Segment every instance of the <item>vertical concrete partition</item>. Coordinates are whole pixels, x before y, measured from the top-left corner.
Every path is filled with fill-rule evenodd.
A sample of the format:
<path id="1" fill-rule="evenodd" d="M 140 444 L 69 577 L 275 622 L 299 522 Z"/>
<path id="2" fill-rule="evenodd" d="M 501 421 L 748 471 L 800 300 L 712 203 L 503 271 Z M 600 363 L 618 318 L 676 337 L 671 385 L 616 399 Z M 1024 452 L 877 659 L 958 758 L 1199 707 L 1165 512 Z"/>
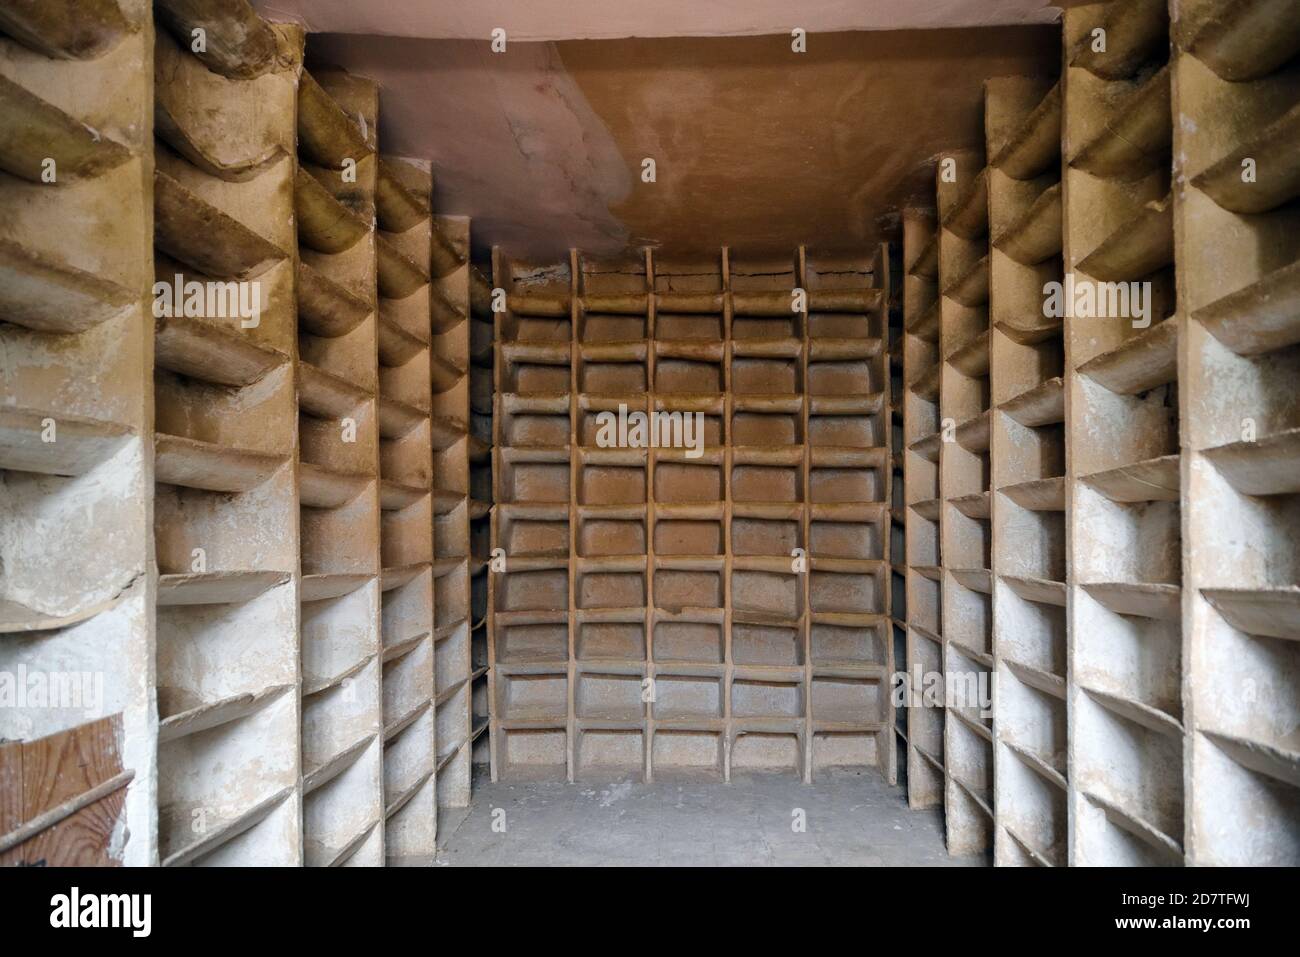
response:
<path id="1" fill-rule="evenodd" d="M 493 482 L 492 549 L 508 561 L 503 571 L 499 564 L 490 571 L 491 717 L 492 776 L 496 778 L 530 772 L 567 780 L 569 727 L 569 556 L 571 547 L 569 473 L 570 435 L 570 277 L 566 265 L 549 273 L 527 275 L 532 292 L 524 297 L 517 288 L 516 271 L 524 272 L 494 248 L 492 266 L 493 294 L 507 297 L 495 320 Z"/>
<path id="2" fill-rule="evenodd" d="M 142 0 L 88 5 L 67 1 L 0 8 L 0 334 L 5 363 L 0 378 L 0 665 L 14 697 L 0 712 L 0 863 L 36 865 L 48 861 L 145 865 L 158 861 L 152 542 L 152 334 L 153 124 L 150 89 L 154 41 L 150 5 Z"/>
<path id="3" fill-rule="evenodd" d="M 944 789 L 943 706 L 925 698 L 925 676 L 943 674 L 939 473 L 940 434 L 939 403 L 939 366 L 940 307 L 938 296 L 938 247 L 937 216 L 934 208 L 909 208 L 903 213 L 903 269 L 902 420 L 903 497 L 906 569 L 905 597 L 906 621 L 905 658 L 907 675 L 907 781 L 909 806 L 918 810 L 942 805 Z"/>
<path id="4" fill-rule="evenodd" d="M 1189 865 L 1300 864 L 1300 614 L 1296 528 L 1300 515 L 1300 414 L 1294 396 L 1300 355 L 1300 215 L 1294 201 L 1300 193 L 1300 61 L 1300 37 L 1294 3 L 1193 0 L 1176 5 L 1173 26 L 1174 253 L 1177 266 L 1183 513 L 1183 723 L 1186 733 L 1184 852 Z"/>
<path id="5" fill-rule="evenodd" d="M 892 633 L 891 514 L 893 471 L 890 456 L 892 405 L 888 345 L 891 292 L 889 245 L 879 245 L 869 257 L 834 259 L 798 252 L 798 286 L 808 293 L 803 328 L 806 458 L 803 537 L 810 561 L 807 587 L 808 755 L 806 764 L 811 774 L 835 767 L 877 766 L 887 784 L 898 781 L 895 712 L 891 689 L 895 663 Z"/>
<path id="6" fill-rule="evenodd" d="M 476 569 L 471 542 L 471 518 L 477 507 L 471 493 L 471 461 L 482 455 L 470 433 L 470 306 L 469 221 L 462 217 L 435 216 L 431 264 L 435 295 L 440 301 L 440 321 L 433 337 L 433 395 L 435 516 L 434 520 L 435 658 L 436 737 L 438 753 L 438 795 L 440 807 L 461 808 L 468 806 L 471 786 L 471 701 L 477 687 L 481 696 L 485 692 L 486 672 L 476 673 L 471 646 L 471 590 Z"/>
<path id="7" fill-rule="evenodd" d="M 384 864 L 384 776 L 383 639 L 384 587 L 403 578 L 397 573 L 385 576 L 380 524 L 384 496 L 393 505 L 401 489 L 383 486 L 380 448 L 416 427 L 413 407 L 382 394 L 379 373 L 381 294 L 416 293 L 420 271 L 401 246 L 376 231 L 378 88 L 372 83 L 334 70 L 303 75 L 299 98 L 299 166 L 295 195 L 302 264 L 299 280 L 298 424 L 300 439 L 302 614 L 302 734 L 304 859 L 309 866 Z M 404 465 L 404 489 L 421 470 L 394 453 L 391 445 L 383 448 L 394 478 Z M 421 554 L 417 534 L 399 542 L 400 524 L 389 523 L 389 553 L 404 547 Z M 385 338 L 396 347 L 400 327 L 391 305 L 384 306 Z M 395 632 L 410 622 L 400 623 L 396 599 L 387 606 Z M 385 376 L 390 389 L 398 389 L 394 376 Z M 407 584 L 418 588 L 418 573 Z"/>
<path id="8" fill-rule="evenodd" d="M 893 716 L 886 680 L 892 667 L 886 546 L 889 536 L 888 393 L 885 321 L 887 250 L 874 258 L 810 266 L 802 251 L 788 262 L 736 261 L 726 249 L 716 263 L 643 255 L 598 262 L 574 253 L 568 265 L 524 265 L 495 254 L 496 285 L 507 294 L 507 310 L 498 316 L 494 547 L 505 551 L 506 570 L 491 577 L 494 773 L 590 779 L 601 775 L 687 773 L 728 780 L 733 771 L 782 770 L 810 781 L 815 771 L 842 765 L 876 765 L 893 780 Z M 633 416 L 655 413 L 698 427 L 700 443 L 619 441 L 615 428 L 635 429 Z"/>
<path id="9" fill-rule="evenodd" d="M 889 272 L 889 295 L 884 302 L 887 351 L 886 372 L 888 379 L 888 418 L 884 425 L 890 455 L 889 506 L 889 538 L 886 544 L 889 575 L 889 640 L 893 663 L 889 684 L 894 722 L 894 760 L 897 779 L 907 789 L 908 766 L 911 756 L 909 726 L 909 701 L 906 696 L 899 698 L 900 684 L 897 673 L 907 668 L 907 596 L 905 450 L 905 364 L 906 342 L 904 299 L 906 282 L 900 257 L 893 254 L 884 266 Z M 890 250 L 902 248 L 901 242 Z"/>
<path id="10" fill-rule="evenodd" d="M 494 492 L 492 447 L 494 442 L 494 314 L 491 307 L 492 284 L 482 269 L 472 264 L 469 268 L 470 297 L 468 370 L 470 395 L 470 426 L 468 440 L 470 467 L 470 544 L 473 574 L 470 599 L 471 639 L 471 665 L 474 676 L 471 695 L 471 765 L 480 767 L 490 774 L 492 762 L 491 725 L 493 681 L 489 666 L 491 659 L 490 606 L 493 588 L 489 564 L 493 540 L 492 533 Z"/>
<path id="11" fill-rule="evenodd" d="M 1169 318 L 1174 306 L 1167 11 L 1164 2 L 1093 4 L 1067 9 L 1064 32 L 1064 259 L 1067 274 L 1078 283 L 1150 283 L 1148 319 L 1096 318 L 1080 310 L 1065 321 L 1066 425 L 1070 446 L 1067 487 L 1069 660 L 1070 862 L 1074 864 L 1168 864 L 1182 862 L 1184 790 L 1183 686 L 1193 677 L 1184 672 L 1181 603 L 1183 561 L 1179 480 L 1178 324 Z"/>
<path id="12" fill-rule="evenodd" d="M 990 381 L 988 173 L 983 150 L 954 153 L 941 159 L 937 177 L 939 329 L 939 520 L 942 560 L 942 614 L 945 686 L 944 755 L 947 840 L 950 853 L 971 853 L 991 846 L 993 820 L 992 715 L 981 703 L 993 670 L 992 637 L 990 493 Z"/>
<path id="13" fill-rule="evenodd" d="M 300 29 L 194 14 L 190 4 L 162 3 L 159 12 L 154 78 L 156 99 L 155 272 L 160 291 L 172 291 L 173 309 L 155 308 L 154 421 L 154 528 L 157 568 L 157 654 L 159 855 L 163 865 L 297 864 L 301 860 L 299 728 L 299 591 L 294 360 L 296 356 L 294 196 L 296 101 L 304 38 Z M 179 285 L 201 289 L 212 283 L 237 283 L 258 297 L 260 316 L 212 309 L 179 310 Z M 203 60 L 192 51 L 203 46 L 224 56 Z"/>
<path id="14" fill-rule="evenodd" d="M 593 299 L 583 333 L 586 339 L 646 336 L 652 344 L 647 356 L 647 390 L 652 390 L 648 411 L 699 417 L 699 455 L 675 447 L 650 452 L 646 529 L 634 526 L 633 542 L 642 537 L 651 561 L 644 627 L 634 629 L 636 644 L 653 684 L 654 700 L 649 702 L 645 772 L 649 777 L 693 774 L 729 778 L 735 753 L 728 721 L 734 716 L 735 636 L 734 600 L 737 574 L 732 544 L 735 529 L 733 424 L 735 416 L 730 304 L 714 295 L 730 288 L 731 262 L 729 250 L 722 250 L 718 258 L 695 264 L 647 253 L 643 279 L 634 290 L 645 294 L 646 324 L 643 334 L 638 319 L 625 334 L 612 332 L 619 318 L 598 314 L 610 305 Z M 608 279 L 604 291 L 589 279 L 591 293 L 610 292 Z"/>
<path id="15" fill-rule="evenodd" d="M 379 319 L 378 323 L 381 522 L 385 855 L 389 865 L 428 863 L 436 852 L 436 833 L 433 594 L 434 528 L 432 409 L 433 358 L 431 336 L 431 286 L 429 270 L 432 231 L 430 163 L 381 156 L 376 185 Z"/>
<path id="16" fill-rule="evenodd" d="M 989 219 L 990 429 L 993 634 L 995 669 L 995 861 L 1000 864 L 1065 865 L 1067 856 L 1066 635 L 1066 527 L 1065 504 L 1066 440 L 1064 428 L 1062 319 L 1045 311 L 1046 292 L 1063 278 L 1060 169 L 1061 89 L 1051 78 L 1013 77 L 987 81 L 985 111 Z"/>

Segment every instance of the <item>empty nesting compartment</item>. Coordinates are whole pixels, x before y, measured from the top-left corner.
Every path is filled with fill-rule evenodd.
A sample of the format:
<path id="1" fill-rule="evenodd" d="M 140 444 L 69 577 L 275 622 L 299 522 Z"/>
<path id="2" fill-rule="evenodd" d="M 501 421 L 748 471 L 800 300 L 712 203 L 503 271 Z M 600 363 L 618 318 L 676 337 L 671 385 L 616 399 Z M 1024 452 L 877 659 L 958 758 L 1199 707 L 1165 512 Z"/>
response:
<path id="1" fill-rule="evenodd" d="M 723 713 L 722 679 L 718 677 L 673 675 L 660 674 L 655 678 L 652 706 L 654 717 L 661 719 L 672 719 L 695 718 L 708 719 L 721 717 Z"/>
<path id="2" fill-rule="evenodd" d="M 805 664 L 800 629 L 793 627 L 743 624 L 734 623 L 732 631 L 732 658 L 735 665 L 784 666 L 798 667 Z"/>
<path id="3" fill-rule="evenodd" d="M 623 772 L 641 768 L 644 761 L 643 733 L 638 730 L 617 730 L 601 729 L 579 731 L 576 761 L 579 770 L 605 770 L 609 772 Z"/>
<path id="4" fill-rule="evenodd" d="M 556 769 L 563 775 L 567 760 L 567 735 L 563 729 L 508 729 L 504 731 L 503 760 L 508 768 Z"/>
<path id="5" fill-rule="evenodd" d="M 639 572 L 580 572 L 577 593 L 578 607 L 584 609 L 645 607 L 645 574 Z"/>
<path id="6" fill-rule="evenodd" d="M 723 550 L 722 522 L 718 520 L 672 519 L 657 518 L 654 527 L 654 549 L 657 555 L 721 555 Z"/>
<path id="7" fill-rule="evenodd" d="M 878 338 L 878 323 L 874 322 L 872 316 L 864 314 L 818 312 L 811 312 L 808 317 L 809 335 L 813 338 Z"/>
<path id="8" fill-rule="evenodd" d="M 799 373 L 799 360 L 790 358 L 765 358 L 737 357 L 732 360 L 732 390 L 739 395 L 767 394 L 772 395 L 792 395 L 800 392 Z"/>
<path id="9" fill-rule="evenodd" d="M 880 386 L 876 383 L 870 361 L 865 360 L 854 361 L 820 361 L 810 362 L 808 369 L 808 391 L 810 395 L 847 396 L 858 396 L 880 391 Z"/>
<path id="10" fill-rule="evenodd" d="M 716 465 L 698 465 L 673 462 L 659 462 L 655 469 L 655 487 L 654 491 L 656 502 L 677 504 L 686 503 L 719 502 L 724 498 L 721 467 Z"/>
<path id="11" fill-rule="evenodd" d="M 657 404 L 658 412 L 659 447 L 675 447 L 694 450 L 698 449 L 702 452 L 721 449 L 725 445 L 724 422 L 723 416 L 714 412 L 686 411 L 674 407 L 674 400 L 661 396 Z M 664 436 L 671 440 L 665 441 Z"/>
<path id="12" fill-rule="evenodd" d="M 800 466 L 746 465 L 733 465 L 732 474 L 732 499 L 736 502 L 792 503 L 801 501 Z"/>
<path id="13" fill-rule="evenodd" d="M 454 634 L 439 642 L 435 650 L 435 671 L 434 678 L 436 693 L 441 694 L 465 678 L 471 669 L 469 630 L 467 625 L 462 625 Z"/>
<path id="14" fill-rule="evenodd" d="M 497 661 L 503 663 L 516 663 L 550 661 L 565 662 L 568 654 L 568 627 L 565 622 L 534 624 L 506 625 L 498 621 L 496 627 L 495 643 Z"/>
<path id="15" fill-rule="evenodd" d="M 469 555 L 469 529 L 461 507 L 452 512 L 434 517 L 433 524 L 435 552 L 437 558 L 463 558 Z M 407 564 L 402 559 L 389 560 L 389 545 L 392 538 L 387 521 L 383 530 L 387 539 L 384 543 L 385 565 Z M 412 531 L 418 533 L 420 528 L 416 524 Z M 423 533 L 427 535 L 427 526 Z"/>
<path id="16" fill-rule="evenodd" d="M 581 364 L 579 389 L 584 393 L 601 393 L 634 395 L 643 393 L 647 390 L 646 367 L 643 362 L 596 362 L 585 361 Z"/>
<path id="17" fill-rule="evenodd" d="M 706 731 L 666 730 L 660 729 L 653 734 L 652 761 L 656 774 L 666 771 L 697 772 L 709 772 L 720 774 L 722 770 L 722 736 L 720 732 Z"/>
<path id="18" fill-rule="evenodd" d="M 810 499 L 813 503 L 824 504 L 882 501 L 883 491 L 879 470 L 872 468 L 856 467 L 823 467 L 810 470 Z"/>
<path id="19" fill-rule="evenodd" d="M 811 686 L 811 698 L 812 712 L 816 719 L 843 723 L 868 725 L 878 723 L 883 713 L 881 683 L 875 678 L 826 677 L 814 675 Z"/>
<path id="20" fill-rule="evenodd" d="M 877 738 L 875 732 L 863 733 L 856 733 L 855 732 L 821 732 L 813 736 L 812 758 L 814 769 L 818 770 L 837 767 L 874 767 L 879 766 L 877 747 Z"/>
<path id="21" fill-rule="evenodd" d="M 567 713 L 567 674 L 499 674 L 497 681 L 499 712 L 504 720 L 530 720 L 556 718 L 563 720 Z"/>
<path id="22" fill-rule="evenodd" d="M 736 411 L 733 415 L 733 444 L 741 446 L 776 446 L 801 444 L 801 413 Z"/>
<path id="23" fill-rule="evenodd" d="M 741 556 L 788 556 L 794 549 L 802 547 L 802 528 L 799 518 L 779 519 L 744 517 L 733 517 L 731 525 L 733 554 Z"/>
<path id="24" fill-rule="evenodd" d="M 625 403 L 603 398 L 593 399 L 586 397 L 578 412 L 578 425 L 577 432 L 580 444 L 586 448 L 646 448 L 653 441 L 645 405 L 640 396 L 635 397 L 629 396 L 630 401 Z M 669 434 L 681 434 L 679 428 Z"/>
<path id="25" fill-rule="evenodd" d="M 569 525 L 567 520 L 536 519 L 503 513 L 499 520 L 501 528 L 501 542 L 508 556 L 566 555 L 569 547 Z"/>
<path id="26" fill-rule="evenodd" d="M 732 682 L 731 702 L 733 715 L 738 718 L 753 717 L 782 717 L 797 718 L 803 715 L 803 691 L 801 683 L 796 680 L 771 680 L 737 679 Z"/>
<path id="27" fill-rule="evenodd" d="M 863 627 L 836 625 L 814 622 L 811 627 L 810 638 L 811 655 L 814 666 L 844 662 L 854 663 L 885 664 L 885 625 Z"/>
<path id="28" fill-rule="evenodd" d="M 503 337 L 508 341 L 531 342 L 568 342 L 572 337 L 570 320 L 566 318 L 512 315 L 513 331 L 503 325 Z"/>
<path id="29" fill-rule="evenodd" d="M 584 673 L 577 676 L 575 695 L 575 712 L 578 717 L 612 720 L 637 720 L 643 718 L 645 705 L 642 699 L 643 679 L 640 674 L 614 674 Z"/>
<path id="30" fill-rule="evenodd" d="M 627 519 L 581 516 L 580 520 L 578 542 L 578 554 L 582 557 L 603 557 L 621 555 L 643 555 L 646 550 L 645 520 L 641 518 Z"/>
<path id="31" fill-rule="evenodd" d="M 655 364 L 655 391 L 662 393 L 722 393 L 724 386 L 722 367 L 721 363 L 673 358 L 658 358 Z"/>
<path id="32" fill-rule="evenodd" d="M 801 593 L 799 577 L 794 574 L 782 574 L 766 571 L 732 570 L 732 596 L 734 609 L 738 613 L 750 612 L 790 620 L 797 619 L 801 612 Z"/>
<path id="33" fill-rule="evenodd" d="M 563 447 L 569 444 L 570 434 L 570 419 L 568 415 L 516 412 L 505 412 L 502 421 L 503 441 L 506 446 L 536 446 Z"/>
<path id="34" fill-rule="evenodd" d="M 570 388 L 570 368 L 568 364 L 556 365 L 523 361 L 517 362 L 511 361 L 506 363 L 503 387 L 503 391 L 524 394 L 551 393 L 567 393 Z"/>
<path id="35" fill-rule="evenodd" d="M 718 315 L 696 314 L 675 314 L 657 313 L 655 321 L 655 337 L 660 340 L 696 340 L 717 341 L 723 337 L 722 317 Z"/>
<path id="36" fill-rule="evenodd" d="M 875 573 L 851 573 L 822 571 L 814 568 L 809 575 L 809 600 L 812 612 L 849 613 L 883 613 L 883 599 L 880 578 Z"/>
<path id="37" fill-rule="evenodd" d="M 645 339 L 645 317 L 637 315 L 594 314 L 588 313 L 583 315 L 580 325 L 580 341 L 584 343 L 622 342 Z"/>
<path id="38" fill-rule="evenodd" d="M 646 469 L 641 466 L 623 466 L 596 464 L 584 464 L 580 471 L 579 504 L 591 505 L 643 504 L 646 500 Z"/>
<path id="39" fill-rule="evenodd" d="M 468 619 L 469 613 L 468 601 L 469 591 L 466 580 L 468 572 L 466 564 L 461 564 L 458 568 L 446 574 L 434 578 L 434 597 L 435 627 L 438 628 Z"/>
<path id="40" fill-rule="evenodd" d="M 724 659 L 723 637 L 721 624 L 709 622 L 697 622 L 659 621 L 654 626 L 653 653 L 655 662 L 721 663 Z"/>
<path id="41" fill-rule="evenodd" d="M 698 570 L 660 569 L 654 573 L 654 599 L 656 607 L 663 609 L 702 608 L 719 608 L 723 602 L 723 589 L 722 572 L 718 570 Z"/>
<path id="42" fill-rule="evenodd" d="M 498 577 L 495 591 L 497 611 L 521 611 L 566 610 L 568 606 L 568 572 L 566 568 L 515 570 Z"/>
<path id="43" fill-rule="evenodd" d="M 579 660 L 610 659 L 637 661 L 645 659 L 645 625 L 640 622 L 583 622 L 578 627 L 576 641 L 576 655 Z"/>
<path id="44" fill-rule="evenodd" d="M 738 735 L 732 747 L 731 764 L 733 770 L 760 772 L 791 771 L 798 773 L 802 765 L 801 743 L 798 735 L 790 733 L 786 734 L 744 732 Z"/>
<path id="45" fill-rule="evenodd" d="M 569 503 L 569 492 L 570 470 L 567 461 L 506 461 L 503 468 L 503 501 L 514 503 Z"/>
<path id="46" fill-rule="evenodd" d="M 792 312 L 788 318 L 783 316 L 733 316 L 732 335 L 734 339 L 773 338 L 793 337 L 800 335 L 798 316 Z"/>
<path id="47" fill-rule="evenodd" d="M 810 525 L 811 552 L 815 557 L 853 559 L 882 559 L 881 525 L 871 522 L 844 522 L 820 520 L 813 520 Z"/>
<path id="48" fill-rule="evenodd" d="M 855 448 L 872 448 L 884 445 L 879 416 L 870 415 L 837 415 L 813 414 L 808 421 L 809 443 L 815 446 L 839 446 Z"/>

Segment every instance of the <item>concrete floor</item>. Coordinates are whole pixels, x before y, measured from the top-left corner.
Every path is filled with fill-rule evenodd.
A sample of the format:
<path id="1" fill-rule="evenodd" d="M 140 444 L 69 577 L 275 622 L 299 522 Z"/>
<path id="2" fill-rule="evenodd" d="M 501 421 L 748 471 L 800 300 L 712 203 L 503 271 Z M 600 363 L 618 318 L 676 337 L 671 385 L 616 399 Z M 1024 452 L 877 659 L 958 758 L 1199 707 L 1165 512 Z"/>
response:
<path id="1" fill-rule="evenodd" d="M 944 848 L 942 819 L 938 811 L 909 811 L 902 788 L 889 788 L 873 769 L 824 772 L 811 788 L 788 776 L 767 775 L 736 777 L 729 785 L 711 781 L 667 781 L 646 785 L 627 779 L 600 784 L 543 782 L 490 782 L 485 772 L 476 771 L 471 807 L 441 821 L 438 864 L 457 866 L 756 866 L 978 866 L 990 863 L 986 857 L 950 858 Z M 805 811 L 806 831 L 794 831 L 795 808 Z"/>

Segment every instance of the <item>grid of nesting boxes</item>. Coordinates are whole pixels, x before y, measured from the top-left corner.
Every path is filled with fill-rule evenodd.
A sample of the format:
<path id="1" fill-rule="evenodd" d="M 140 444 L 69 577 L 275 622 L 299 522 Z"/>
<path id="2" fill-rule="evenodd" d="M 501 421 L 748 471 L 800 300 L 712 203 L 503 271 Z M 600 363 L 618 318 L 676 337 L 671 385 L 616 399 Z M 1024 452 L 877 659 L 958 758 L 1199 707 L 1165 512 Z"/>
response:
<path id="1" fill-rule="evenodd" d="M 888 580 L 889 409 L 886 353 L 887 249 L 870 257 L 814 261 L 801 249 L 790 259 L 680 258 L 644 253 L 607 262 L 572 253 L 569 263 L 536 265 L 494 254 L 494 290 L 504 297 L 496 323 L 495 485 L 490 608 L 491 764 L 497 777 L 539 775 L 571 780 L 610 774 L 696 774 L 724 780 L 739 772 L 782 771 L 807 779 L 837 766 L 874 766 L 894 778 Z"/>
<path id="2" fill-rule="evenodd" d="M 940 163 L 935 210 L 911 210 L 904 219 L 904 416 L 908 665 L 963 680 L 992 670 L 998 680 L 991 713 L 974 714 L 957 702 L 907 710 L 909 798 L 914 806 L 944 805 L 951 851 L 992 848 L 1000 864 L 1294 863 L 1300 854 L 1294 561 L 1294 406 L 1282 384 L 1296 366 L 1295 136 L 1300 119 L 1296 31 L 1272 28 L 1294 19 L 1294 4 L 1244 0 L 1187 4 L 1171 24 L 1164 2 L 1073 5 L 1064 20 L 1064 72 L 1059 81 L 1004 77 L 986 84 L 984 154 L 954 154 Z M 1102 316 L 1070 283 L 1132 293 L 1127 312 Z M 1048 308 L 1054 281 L 1071 311 Z"/>
<path id="3" fill-rule="evenodd" d="M 23 358 L 6 372 L 4 621 L 6 666 L 102 674 L 118 772 L 53 809 L 70 816 L 94 800 L 125 803 L 127 864 L 371 864 L 428 862 L 434 854 L 438 808 L 468 803 L 470 759 L 470 439 L 468 222 L 432 214 L 429 163 L 377 157 L 378 88 L 338 71 L 304 72 L 302 30 L 261 20 L 246 4 L 158 3 L 156 32 L 148 4 L 69 3 L 5 9 L 1 89 L 13 128 L 5 138 L 4 332 L 7 350 Z M 38 743 L 76 726 L 75 713 L 31 711 L 3 736 Z"/>
<path id="4" fill-rule="evenodd" d="M 150 570 L 150 375 L 152 322 L 148 305 L 152 281 L 151 10 L 146 0 L 128 0 L 70 16 L 67 3 L 7 4 L 0 8 L 0 351 L 6 356 L 0 376 L 0 670 L 6 677 L 6 705 L 0 712 L 0 861 L 7 865 L 45 862 L 147 864 L 156 859 L 155 732 L 153 705 L 153 587 Z M 54 699 L 27 693 L 37 678 L 67 682 Z M 103 720 L 87 718 L 98 706 Z"/>
<path id="5" fill-rule="evenodd" d="M 337 70 L 303 71 L 301 32 L 252 19 L 247 35 L 268 37 L 275 66 L 254 79 L 221 71 L 159 33 L 158 86 L 160 126 L 156 194 L 159 276 L 253 280 L 261 289 L 261 320 L 238 329 L 191 318 L 158 321 L 156 531 L 159 565 L 160 853 L 163 863 L 286 863 L 372 865 L 428 861 L 434 854 L 438 806 L 467 804 L 469 787 L 468 312 L 467 222 L 432 216 L 430 164 L 377 155 L 378 87 Z M 190 826 L 196 812 L 212 819 L 204 829 Z"/>
<path id="6" fill-rule="evenodd" d="M 373 83 L 332 71 L 304 77 L 297 203 L 303 248 L 300 268 L 299 403 L 304 655 L 304 822 L 322 834 L 320 851 L 328 863 L 363 848 L 381 819 L 385 857 L 390 863 L 423 862 L 433 854 L 439 808 L 466 806 L 469 795 L 469 311 L 468 222 L 430 214 L 430 164 L 376 155 L 378 91 Z"/>
<path id="7" fill-rule="evenodd" d="M 1180 342 L 1177 361 L 1182 431 L 1180 473 L 1185 503 L 1181 605 L 1185 630 L 1182 723 L 1187 733 L 1183 853 L 1190 864 L 1300 864 L 1300 561 L 1296 530 L 1300 520 L 1300 412 L 1293 395 L 1300 355 L 1300 10 L 1286 2 L 1222 3 L 1185 0 L 1174 7 L 1172 55 L 1173 153 L 1176 158 L 1173 226 Z"/>
<path id="8" fill-rule="evenodd" d="M 1180 863 L 1184 860 L 1184 683 L 1185 637 L 1180 592 L 1184 564 L 1182 503 L 1193 493 L 1180 484 L 1180 394 L 1174 268 L 1168 14 L 1164 4 L 1147 1 L 1127 8 L 1117 3 L 1084 6 L 1069 13 L 1064 26 L 1065 71 L 1063 148 L 1065 155 L 1064 253 L 1067 270 L 1083 282 L 1150 283 L 1149 315 L 1143 319 L 1071 317 L 1066 326 L 1066 411 L 1071 445 L 1068 489 L 1070 517 L 1068 604 L 1070 637 L 1069 707 L 1071 852 L 1075 863 L 1105 864 Z"/>

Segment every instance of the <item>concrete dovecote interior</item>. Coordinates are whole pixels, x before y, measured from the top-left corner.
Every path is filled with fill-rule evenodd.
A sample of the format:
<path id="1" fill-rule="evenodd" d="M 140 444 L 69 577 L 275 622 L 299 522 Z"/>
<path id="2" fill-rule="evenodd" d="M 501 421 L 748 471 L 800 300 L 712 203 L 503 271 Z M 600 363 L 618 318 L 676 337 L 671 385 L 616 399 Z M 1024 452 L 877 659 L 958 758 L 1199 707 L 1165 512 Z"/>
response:
<path id="1" fill-rule="evenodd" d="M 553 798 L 652 801 L 672 789 L 740 818 L 807 785 L 834 810 L 849 788 L 865 795 L 836 825 L 894 799 L 943 832 L 950 857 L 1005 866 L 1300 864 L 1300 554 L 1297 550 L 1300 338 L 1300 39 L 1295 0 L 1111 0 L 1067 3 L 1051 29 L 1040 5 L 1007 5 L 1017 28 L 820 34 L 801 52 L 784 35 L 727 35 L 686 17 L 676 39 L 517 40 L 499 58 L 437 32 L 438 12 L 330 9 L 322 23 L 391 23 L 391 33 L 312 35 L 251 0 L 23 0 L 0 10 L 0 864 L 422 866 L 456 860 L 452 839 L 515 864 L 552 850 Z M 487 807 L 492 838 L 468 838 Z"/>

